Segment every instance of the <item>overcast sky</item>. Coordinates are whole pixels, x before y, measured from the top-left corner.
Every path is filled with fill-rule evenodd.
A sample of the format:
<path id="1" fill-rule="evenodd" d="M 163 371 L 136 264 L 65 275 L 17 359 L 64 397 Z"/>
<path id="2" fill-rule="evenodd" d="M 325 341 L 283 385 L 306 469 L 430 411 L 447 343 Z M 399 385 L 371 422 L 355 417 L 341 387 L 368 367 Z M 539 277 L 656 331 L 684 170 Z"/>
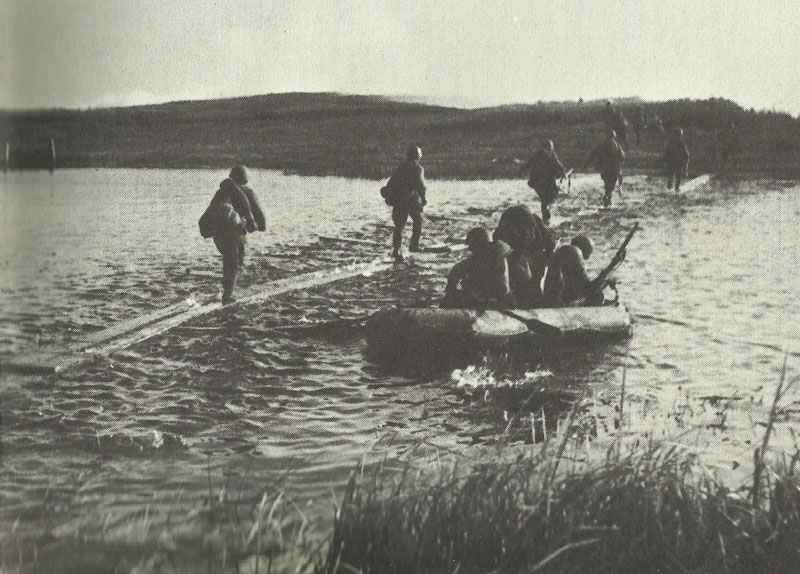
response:
<path id="1" fill-rule="evenodd" d="M 266 1 L 226 0 L 0 0 L 0 108 L 119 105 L 295 91 L 314 91 L 427 96 L 434 100 L 484 105 L 549 100 L 637 96 L 650 100 L 726 96 L 748 107 L 800 111 L 800 3 L 796 0 L 677 0 L 671 1 L 541 0 L 288 0 Z"/>

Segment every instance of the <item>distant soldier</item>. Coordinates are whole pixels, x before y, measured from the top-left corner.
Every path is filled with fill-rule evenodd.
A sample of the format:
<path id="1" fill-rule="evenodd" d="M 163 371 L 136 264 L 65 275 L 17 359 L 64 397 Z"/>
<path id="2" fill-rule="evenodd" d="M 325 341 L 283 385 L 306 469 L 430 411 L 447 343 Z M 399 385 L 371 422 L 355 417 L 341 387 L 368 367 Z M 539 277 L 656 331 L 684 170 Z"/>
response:
<path id="1" fill-rule="evenodd" d="M 641 139 L 641 132 L 646 128 L 647 122 L 646 115 L 642 107 L 638 107 L 634 113 L 633 120 L 633 127 L 636 139 L 637 146 L 639 146 Z"/>
<path id="2" fill-rule="evenodd" d="M 740 140 L 736 124 L 732 121 L 727 129 L 723 130 L 719 137 L 719 154 L 721 165 L 720 167 L 724 169 L 728 167 L 729 163 L 733 159 L 740 153 Z"/>
<path id="3" fill-rule="evenodd" d="M 569 245 L 562 245 L 556 249 L 547 272 L 544 289 L 544 297 L 547 305 L 553 307 L 561 307 L 577 303 L 598 304 L 598 297 L 592 293 L 593 282 L 589 279 L 585 266 L 585 260 L 590 258 L 593 251 L 593 243 L 586 235 L 579 235 L 574 237 Z"/>
<path id="4" fill-rule="evenodd" d="M 470 230 L 467 235 L 466 242 L 470 251 L 470 256 L 453 267 L 448 276 L 446 292 L 442 306 L 447 308 L 474 307 L 507 307 L 511 302 L 507 257 L 511 248 L 502 241 L 492 241 L 486 228 L 478 227 Z"/>
<path id="5" fill-rule="evenodd" d="M 393 256 L 398 260 L 402 260 L 401 248 L 403 231 L 410 215 L 412 221 L 412 236 L 410 241 L 409 250 L 413 252 L 419 251 L 419 247 L 423 218 L 423 210 L 426 203 L 426 187 L 424 177 L 424 169 L 420 162 L 422 155 L 422 151 L 420 147 L 413 145 L 408 147 L 405 160 L 397 167 L 386 185 L 381 191 L 385 198 L 387 203 L 393 207 L 392 216 L 394 225 L 393 236 Z"/>
<path id="6" fill-rule="evenodd" d="M 648 127 L 657 135 L 663 136 L 665 132 L 665 128 L 663 120 L 657 113 L 653 117 L 653 121 L 649 123 Z"/>
<path id="7" fill-rule="evenodd" d="M 627 120 L 622 112 L 614 108 L 610 101 L 607 101 L 604 111 L 603 120 L 607 130 L 614 130 L 620 143 L 627 145 Z"/>
<path id="8" fill-rule="evenodd" d="M 239 273 L 243 264 L 245 255 L 246 233 L 265 230 L 265 219 L 264 214 L 252 189 L 246 185 L 248 181 L 248 175 L 244 166 L 236 165 L 231 170 L 228 178 L 222 181 L 209 206 L 200 221 L 201 233 L 205 236 L 211 236 L 223 259 L 223 282 L 222 304 L 228 304 L 234 301 L 233 294 Z"/>
<path id="9" fill-rule="evenodd" d="M 677 193 L 679 191 L 682 178 L 688 176 L 688 167 L 690 155 L 683 136 L 683 130 L 679 128 L 675 128 L 672 132 L 665 147 L 663 158 L 668 170 L 668 189 L 672 188 L 674 181 L 674 188 Z"/>
<path id="10" fill-rule="evenodd" d="M 506 209 L 503 213 L 493 235 L 495 242 L 502 241 L 510 246 L 512 252 L 508 255 L 509 279 L 510 289 L 516 305 L 523 307 L 531 307 L 541 303 L 542 293 L 541 281 L 545 273 L 549 261 L 555 247 L 555 242 L 552 232 L 545 225 L 542 220 L 525 205 L 516 205 Z"/>
<path id="11" fill-rule="evenodd" d="M 606 208 L 610 205 L 613 191 L 621 180 L 622 176 L 621 171 L 625 155 L 624 151 L 617 141 L 615 130 L 608 130 L 606 139 L 594 148 L 586 160 L 586 167 L 593 166 L 598 170 L 604 183 L 604 191 L 603 204 Z"/>
<path id="12" fill-rule="evenodd" d="M 557 155 L 552 140 L 544 140 L 539 148 L 533 155 L 527 165 L 529 171 L 528 186 L 534 189 L 540 199 L 542 218 L 545 224 L 549 224 L 550 218 L 550 207 L 558 196 L 559 188 L 556 179 L 562 180 L 567 176 L 564 167 Z"/>

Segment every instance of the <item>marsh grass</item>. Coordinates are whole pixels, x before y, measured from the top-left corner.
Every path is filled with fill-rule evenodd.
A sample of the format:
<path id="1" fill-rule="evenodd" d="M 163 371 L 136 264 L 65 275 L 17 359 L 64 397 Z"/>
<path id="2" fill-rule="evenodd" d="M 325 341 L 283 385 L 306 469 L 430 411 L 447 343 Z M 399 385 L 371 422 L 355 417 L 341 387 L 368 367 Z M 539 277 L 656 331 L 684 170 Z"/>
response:
<path id="1" fill-rule="evenodd" d="M 800 451 L 767 457 L 773 429 L 783 415 L 782 403 L 794 381 L 788 379 L 785 363 L 760 444 L 755 450 L 751 476 L 737 487 L 703 462 L 699 453 L 672 440 L 657 440 L 653 432 L 641 434 L 626 430 L 625 392 L 620 393 L 612 441 L 588 443 L 586 416 L 579 407 L 573 408 L 559 433 L 552 433 L 540 445 L 521 448 L 501 445 L 479 463 L 470 463 L 457 457 L 423 466 L 409 462 L 401 471 L 382 465 L 360 469 L 351 477 L 337 514 L 326 561 L 320 569 L 326 572 L 637 572 L 796 572 L 800 549 L 800 479 L 797 469 Z"/>

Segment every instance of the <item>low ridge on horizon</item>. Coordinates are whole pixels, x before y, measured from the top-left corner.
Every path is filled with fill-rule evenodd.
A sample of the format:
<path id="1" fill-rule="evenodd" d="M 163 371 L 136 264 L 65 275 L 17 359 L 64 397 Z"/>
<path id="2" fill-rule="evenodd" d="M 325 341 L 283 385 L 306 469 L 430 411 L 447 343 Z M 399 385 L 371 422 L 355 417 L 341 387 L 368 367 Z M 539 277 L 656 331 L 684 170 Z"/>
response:
<path id="1" fill-rule="evenodd" d="M 457 96 L 430 96 L 420 95 L 352 93 L 333 91 L 288 91 L 213 98 L 181 99 L 124 105 L 103 105 L 80 107 L 62 107 L 0 108 L 0 113 L 9 115 L 60 112 L 88 112 L 92 111 L 160 108 L 193 105 L 284 100 L 288 103 L 302 104 L 312 100 L 320 100 L 316 103 L 343 102 L 359 102 L 365 104 L 395 104 L 423 108 L 471 111 L 503 110 L 507 111 L 543 108 L 589 106 L 603 105 L 606 101 L 621 105 L 650 105 L 670 102 L 693 101 L 714 101 L 725 102 L 743 110 L 749 109 L 731 98 L 720 96 L 704 98 L 684 98 L 664 100 L 647 100 L 637 95 L 614 97 L 598 97 L 562 100 L 511 101 L 486 105 Z M 751 109 L 751 111 L 780 113 L 792 116 L 787 110 Z"/>

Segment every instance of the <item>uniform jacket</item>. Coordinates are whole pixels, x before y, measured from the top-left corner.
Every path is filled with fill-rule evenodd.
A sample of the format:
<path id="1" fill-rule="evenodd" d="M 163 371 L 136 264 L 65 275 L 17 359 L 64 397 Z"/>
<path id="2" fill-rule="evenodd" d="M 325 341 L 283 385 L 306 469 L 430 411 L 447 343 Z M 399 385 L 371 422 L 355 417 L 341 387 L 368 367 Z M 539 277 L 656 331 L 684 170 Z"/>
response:
<path id="1" fill-rule="evenodd" d="M 618 173 L 621 169 L 625 156 L 624 151 L 615 138 L 608 138 L 594 148 L 587 159 L 587 163 L 593 165 L 602 173 Z"/>
<path id="2" fill-rule="evenodd" d="M 688 165 L 690 155 L 687 147 L 685 143 L 682 139 L 675 138 L 671 138 L 665 147 L 663 159 L 672 170 L 684 170 Z"/>
<path id="3" fill-rule="evenodd" d="M 533 155 L 529 163 L 530 170 L 528 183 L 530 187 L 536 188 L 545 185 L 552 185 L 557 178 L 565 177 L 565 168 L 555 152 L 539 148 Z"/>
<path id="4" fill-rule="evenodd" d="M 391 205 L 402 209 L 411 210 L 420 209 L 426 204 L 426 187 L 424 177 L 424 169 L 418 161 L 405 160 L 396 168 L 387 185 L 390 191 L 391 197 Z"/>
<path id="5" fill-rule="evenodd" d="M 561 245 L 555 252 L 551 260 L 545 280 L 544 295 L 551 305 L 567 305 L 572 302 L 587 296 L 591 283 L 586 270 L 583 256 L 579 248 L 573 245 Z"/>
<path id="6" fill-rule="evenodd" d="M 448 293 L 456 292 L 459 282 L 463 291 L 478 300 L 488 301 L 493 300 L 502 300 L 510 294 L 508 264 L 506 258 L 511 251 L 509 246 L 501 241 L 493 241 L 487 246 L 485 251 L 471 254 L 468 258 L 455 265 L 448 276 Z"/>

